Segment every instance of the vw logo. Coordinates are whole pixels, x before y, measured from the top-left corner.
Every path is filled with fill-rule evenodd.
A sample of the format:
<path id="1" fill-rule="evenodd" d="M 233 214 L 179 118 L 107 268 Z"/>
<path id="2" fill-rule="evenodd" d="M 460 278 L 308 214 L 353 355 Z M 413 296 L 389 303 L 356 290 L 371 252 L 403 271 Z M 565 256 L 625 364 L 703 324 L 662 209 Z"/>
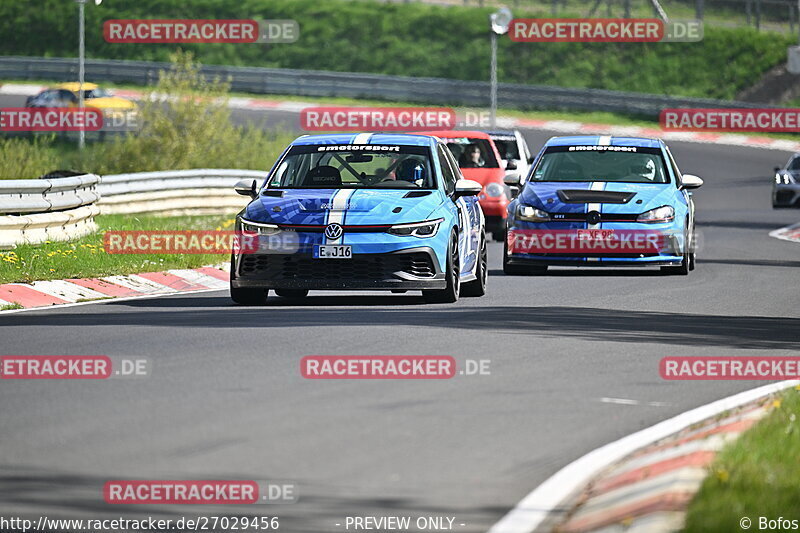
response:
<path id="1" fill-rule="evenodd" d="M 326 238 L 332 240 L 336 240 L 340 238 L 343 234 L 343 230 L 342 226 L 337 223 L 332 223 L 327 225 L 324 232 Z"/>

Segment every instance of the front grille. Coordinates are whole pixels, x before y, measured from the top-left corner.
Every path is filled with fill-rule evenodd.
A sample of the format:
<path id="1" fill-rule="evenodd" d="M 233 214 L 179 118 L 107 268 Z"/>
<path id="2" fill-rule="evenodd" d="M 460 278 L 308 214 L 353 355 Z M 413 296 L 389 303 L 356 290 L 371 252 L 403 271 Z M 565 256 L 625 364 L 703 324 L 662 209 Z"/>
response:
<path id="1" fill-rule="evenodd" d="M 635 195 L 635 193 L 627 192 L 604 191 L 586 190 L 558 190 L 557 194 L 563 203 L 600 203 L 623 204 L 628 203 Z"/>
<path id="2" fill-rule="evenodd" d="M 241 261 L 240 276 L 274 280 L 377 280 L 396 279 L 395 273 L 402 272 L 421 278 L 433 278 L 436 271 L 430 256 L 423 252 L 400 254 L 365 254 L 355 255 L 352 259 L 322 260 L 300 255 L 243 255 Z"/>
<path id="3" fill-rule="evenodd" d="M 600 213 L 600 222 L 636 222 L 639 215 L 637 214 L 624 214 L 604 213 Z M 551 217 L 553 221 L 575 222 L 576 221 L 584 222 L 587 218 L 587 213 L 551 213 Z"/>
<path id="4" fill-rule="evenodd" d="M 778 203 L 787 203 L 791 201 L 795 194 L 794 191 L 788 190 L 778 190 L 776 194 L 776 199 Z"/>

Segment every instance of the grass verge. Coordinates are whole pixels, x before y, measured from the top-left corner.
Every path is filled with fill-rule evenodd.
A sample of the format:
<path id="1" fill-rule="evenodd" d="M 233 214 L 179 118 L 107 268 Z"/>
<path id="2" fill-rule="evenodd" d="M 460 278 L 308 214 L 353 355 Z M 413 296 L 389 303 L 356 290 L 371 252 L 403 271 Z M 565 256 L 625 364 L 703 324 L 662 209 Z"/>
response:
<path id="1" fill-rule="evenodd" d="M 733 443 L 719 453 L 710 467 L 710 473 L 690 504 L 684 531 L 688 533 L 741 531 L 740 520 L 746 517 L 750 519 L 753 530 L 777 529 L 770 527 L 758 527 L 761 516 L 773 521 L 779 518 L 800 519 L 800 414 L 800 390 L 794 388 L 784 392 L 775 401 L 770 413 Z"/>
<path id="2" fill-rule="evenodd" d="M 233 219 L 232 215 L 166 217 L 133 215 L 105 215 L 96 217 L 100 231 L 71 242 L 48 242 L 38 245 L 22 245 L 11 251 L 0 252 L 0 283 L 27 282 L 42 280 L 94 277 L 166 270 L 176 268 L 194 268 L 225 261 L 229 256 L 222 254 L 107 254 L 103 247 L 103 232 L 110 230 L 224 230 L 233 228 Z"/>

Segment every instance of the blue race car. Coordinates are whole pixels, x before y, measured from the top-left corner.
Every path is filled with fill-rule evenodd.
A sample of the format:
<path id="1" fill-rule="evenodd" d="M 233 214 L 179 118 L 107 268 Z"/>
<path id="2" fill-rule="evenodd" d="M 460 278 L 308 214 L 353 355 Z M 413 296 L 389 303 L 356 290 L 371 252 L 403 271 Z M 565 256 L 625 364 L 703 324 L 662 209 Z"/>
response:
<path id="1" fill-rule="evenodd" d="M 231 256 L 230 295 L 237 304 L 262 304 L 270 290 L 285 298 L 303 298 L 310 289 L 421 291 L 427 302 L 456 302 L 460 294 L 479 297 L 485 293 L 487 254 L 483 215 L 476 195 L 481 192 L 481 184 L 463 179 L 458 166 L 446 146 L 433 136 L 365 133 L 305 136 L 296 139 L 281 155 L 260 188 L 255 181 L 236 184 L 237 191 L 254 199 L 236 218 L 236 232 L 256 237 L 259 246 L 249 249 L 241 248 Z"/>
<path id="2" fill-rule="evenodd" d="M 695 175 L 681 174 L 666 144 L 656 139 L 601 136 L 552 137 L 537 155 L 526 180 L 521 183 L 510 177 L 507 182 L 517 196 L 508 207 L 509 232 L 504 251 L 503 267 L 506 274 L 544 274 L 550 265 L 582 266 L 660 266 L 665 273 L 685 275 L 695 266 L 694 204 L 690 190 L 700 187 L 704 182 Z"/>

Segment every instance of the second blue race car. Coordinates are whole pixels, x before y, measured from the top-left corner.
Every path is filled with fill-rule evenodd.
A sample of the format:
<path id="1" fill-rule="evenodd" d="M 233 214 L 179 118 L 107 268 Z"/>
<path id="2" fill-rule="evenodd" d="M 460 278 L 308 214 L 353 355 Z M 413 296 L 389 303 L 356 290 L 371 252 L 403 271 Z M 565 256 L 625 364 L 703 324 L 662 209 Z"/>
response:
<path id="1" fill-rule="evenodd" d="M 479 297 L 485 293 L 487 257 L 484 218 L 476 196 L 482 191 L 479 183 L 463 179 L 449 149 L 436 138 L 420 135 L 367 133 L 303 136 L 291 143 L 274 165 L 264 184 L 240 182 L 236 190 L 254 199 L 236 218 L 236 232 L 258 236 L 258 249 L 234 252 L 231 263 L 230 288 L 232 300 L 243 305 L 262 303 L 271 289 L 281 297 L 304 298 L 310 289 L 382 289 L 398 292 L 421 290 L 427 302 L 455 302 L 460 294 Z"/>
<path id="2" fill-rule="evenodd" d="M 655 139 L 600 136 L 552 137 L 538 154 L 518 196 L 508 207 L 508 231 L 503 266 L 506 274 L 544 274 L 550 265 L 582 266 L 661 266 L 665 273 L 684 275 L 695 267 L 695 238 L 694 205 L 690 190 L 701 186 L 703 181 L 695 175 L 681 174 L 665 142 Z M 636 243 L 641 238 L 642 246 L 623 246 Z"/>

